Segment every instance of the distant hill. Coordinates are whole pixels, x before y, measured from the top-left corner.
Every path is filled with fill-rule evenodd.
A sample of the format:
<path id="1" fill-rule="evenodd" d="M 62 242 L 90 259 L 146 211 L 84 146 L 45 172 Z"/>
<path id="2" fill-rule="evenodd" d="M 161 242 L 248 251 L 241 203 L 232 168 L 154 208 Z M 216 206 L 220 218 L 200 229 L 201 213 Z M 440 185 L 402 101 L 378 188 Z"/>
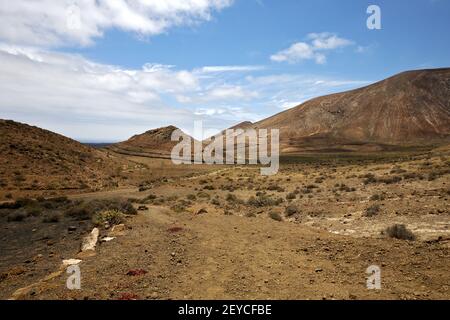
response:
<path id="1" fill-rule="evenodd" d="M 122 154 L 144 156 L 160 158 L 170 158 L 173 147 L 179 143 L 171 140 L 172 133 L 179 128 L 173 126 L 169 126 L 148 131 L 142 134 L 136 135 L 130 138 L 129 140 L 108 146 L 107 149 Z M 190 138 L 194 141 L 190 136 L 184 133 L 185 136 Z"/>
<path id="2" fill-rule="evenodd" d="M 307 102 L 254 124 L 252 128 L 275 128 L 280 129 L 281 149 L 282 153 L 294 153 L 306 151 L 344 151 L 361 150 L 372 151 L 389 149 L 395 146 L 421 146 L 446 143 L 450 141 L 450 68 L 445 69 L 423 70 L 405 72 L 369 86 L 351 91 L 320 97 Z"/>
<path id="3" fill-rule="evenodd" d="M 114 185 L 111 172 L 122 166 L 124 162 L 110 155 L 58 134 L 36 127 L 8 120 L 0 120 L 0 189 L 5 192 L 13 190 L 55 190 L 98 189 Z"/>

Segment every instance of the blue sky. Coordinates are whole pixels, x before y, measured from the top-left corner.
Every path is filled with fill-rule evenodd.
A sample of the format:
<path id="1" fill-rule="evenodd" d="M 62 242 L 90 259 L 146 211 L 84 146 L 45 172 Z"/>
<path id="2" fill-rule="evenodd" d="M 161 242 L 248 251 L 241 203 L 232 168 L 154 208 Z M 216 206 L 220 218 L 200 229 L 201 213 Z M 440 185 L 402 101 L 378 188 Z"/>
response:
<path id="1" fill-rule="evenodd" d="M 0 106 L 0 117 L 35 124 L 83 141 L 117 141 L 152 128 L 173 124 L 189 132 L 195 120 L 203 120 L 210 130 L 219 130 L 244 120 L 257 121 L 317 96 L 363 86 L 405 70 L 450 66 L 450 42 L 447 37 L 450 26 L 450 0 L 387 1 L 325 0 L 308 1 L 290 0 L 214 0 L 189 1 L 168 0 L 163 4 L 151 0 L 149 7 L 124 0 L 117 1 L 105 0 L 99 2 L 84 0 L 61 1 L 48 9 L 48 1 L 34 1 L 40 5 L 31 5 L 25 0 L 19 0 L 16 5 L 0 4 L 0 41 L 0 97 L 3 102 Z M 381 8 L 382 30 L 369 30 L 366 25 L 368 6 L 373 4 Z M 79 23 L 75 28 L 67 28 L 67 8 L 74 7 Z"/>

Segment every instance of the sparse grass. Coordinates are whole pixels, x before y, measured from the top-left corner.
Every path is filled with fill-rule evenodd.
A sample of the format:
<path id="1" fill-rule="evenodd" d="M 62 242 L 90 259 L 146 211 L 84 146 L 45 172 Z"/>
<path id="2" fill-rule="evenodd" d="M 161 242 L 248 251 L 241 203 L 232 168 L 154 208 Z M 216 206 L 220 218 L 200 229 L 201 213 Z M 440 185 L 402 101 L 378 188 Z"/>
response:
<path id="1" fill-rule="evenodd" d="M 366 217 L 372 217 L 378 215 L 381 210 L 381 209 L 380 205 L 376 204 L 374 204 L 367 208 L 366 209 L 363 215 Z"/>
<path id="2" fill-rule="evenodd" d="M 27 214 L 26 213 L 22 211 L 17 211 L 19 212 L 14 212 L 9 214 L 7 217 L 7 221 L 10 222 L 19 222 L 23 221 L 27 218 Z"/>
<path id="3" fill-rule="evenodd" d="M 296 194 L 295 192 L 291 192 L 290 194 L 289 192 L 286 196 L 287 201 L 288 200 L 292 200 L 296 199 Z"/>
<path id="4" fill-rule="evenodd" d="M 392 226 L 387 228 L 383 233 L 392 238 L 403 240 L 413 241 L 417 238 L 416 237 L 409 229 L 407 229 L 405 225 L 400 224 L 396 224 Z"/>
<path id="5" fill-rule="evenodd" d="M 60 220 L 60 215 L 57 213 L 51 213 L 43 217 L 43 219 L 42 222 L 47 223 L 58 223 Z"/>
<path id="6" fill-rule="evenodd" d="M 385 200 L 385 195 L 383 194 L 375 194 L 371 196 L 370 199 L 372 201 L 381 201 Z"/>
<path id="7" fill-rule="evenodd" d="M 274 220 L 280 222 L 283 220 L 281 215 L 279 213 L 271 211 L 270 213 L 269 211 L 269 217 Z"/>
<path id="8" fill-rule="evenodd" d="M 258 194 L 260 195 L 256 197 L 252 196 L 247 202 L 247 205 L 255 207 L 262 207 L 273 206 L 281 204 L 284 200 L 280 198 L 275 199 L 265 194 Z"/>
<path id="9" fill-rule="evenodd" d="M 97 213 L 92 217 L 92 221 L 94 225 L 99 226 L 104 226 L 105 224 L 109 224 L 110 226 L 117 225 L 123 223 L 125 219 L 125 215 L 121 212 L 116 210 L 106 210 L 108 211 L 104 211 Z"/>
<path id="10" fill-rule="evenodd" d="M 294 215 L 299 213 L 300 212 L 297 206 L 295 205 L 290 205 L 286 207 L 285 212 L 286 216 L 289 217 L 293 216 Z"/>

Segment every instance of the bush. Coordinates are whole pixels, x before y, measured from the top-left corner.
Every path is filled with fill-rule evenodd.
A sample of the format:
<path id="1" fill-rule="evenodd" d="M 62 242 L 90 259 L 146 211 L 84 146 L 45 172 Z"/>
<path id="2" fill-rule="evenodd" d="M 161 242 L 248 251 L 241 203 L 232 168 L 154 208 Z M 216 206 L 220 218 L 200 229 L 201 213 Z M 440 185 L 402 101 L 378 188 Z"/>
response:
<path id="1" fill-rule="evenodd" d="M 229 193 L 228 193 L 226 197 L 226 201 L 231 202 L 239 202 L 239 201 L 236 195 Z"/>
<path id="2" fill-rule="evenodd" d="M 91 218 L 94 214 L 93 210 L 89 209 L 86 205 L 84 205 L 77 207 L 73 207 L 69 209 L 65 212 L 65 215 L 70 217 L 76 220 L 81 221 L 90 220 Z"/>
<path id="3" fill-rule="evenodd" d="M 97 213 L 93 216 L 92 221 L 96 226 L 102 226 L 106 224 L 107 223 L 110 225 L 117 225 L 123 223 L 125 219 L 125 217 L 123 213 L 116 210 L 107 210 L 109 211 L 105 211 Z"/>
<path id="4" fill-rule="evenodd" d="M 375 194 L 371 196 L 370 199 L 372 201 L 380 201 L 385 200 L 385 196 L 382 194 Z"/>
<path id="5" fill-rule="evenodd" d="M 364 216 L 367 217 L 372 217 L 376 215 L 380 212 L 380 205 L 376 204 L 373 205 L 365 209 Z"/>
<path id="6" fill-rule="evenodd" d="M 408 229 L 407 229 L 405 225 L 396 224 L 392 226 L 387 228 L 384 232 L 386 234 L 391 238 L 393 238 L 403 240 L 414 241 L 416 238 L 414 234 Z"/>
<path id="7" fill-rule="evenodd" d="M 197 199 L 195 195 L 193 194 L 189 194 L 187 197 L 188 200 L 195 201 Z"/>
<path id="8" fill-rule="evenodd" d="M 285 212 L 286 216 L 290 217 L 291 216 L 295 215 L 295 214 L 299 213 L 299 210 L 297 206 L 293 205 L 288 205 L 290 206 L 286 207 Z"/>
<path id="9" fill-rule="evenodd" d="M 370 173 L 366 174 L 362 176 L 364 179 L 363 183 L 366 185 L 373 183 L 376 183 L 377 181 L 377 179 L 374 174 Z"/>
<path id="10" fill-rule="evenodd" d="M 257 197 L 252 196 L 247 202 L 248 205 L 256 207 L 262 207 L 273 206 L 281 204 L 284 201 L 280 198 L 276 199 L 274 199 L 264 194 L 261 194 Z"/>
<path id="11" fill-rule="evenodd" d="M 27 218 L 27 214 L 21 211 L 17 212 L 15 212 L 8 215 L 7 220 L 9 222 L 20 222 L 26 219 Z"/>
<path id="12" fill-rule="evenodd" d="M 275 212 L 270 212 L 269 215 L 270 218 L 276 221 L 282 222 L 281 221 L 283 220 L 281 215 L 279 213 Z"/>
<path id="13" fill-rule="evenodd" d="M 286 197 L 287 200 L 291 200 L 296 199 L 296 193 L 294 192 L 290 192 L 292 193 L 288 193 Z"/>
<path id="14" fill-rule="evenodd" d="M 42 211 L 40 209 L 36 208 L 32 208 L 28 210 L 27 211 L 27 216 L 32 217 L 30 216 L 34 217 L 37 217 L 42 215 Z"/>
<path id="15" fill-rule="evenodd" d="M 58 223 L 60 219 L 60 218 L 59 214 L 55 213 L 53 213 L 45 216 L 42 221 L 45 223 Z"/>

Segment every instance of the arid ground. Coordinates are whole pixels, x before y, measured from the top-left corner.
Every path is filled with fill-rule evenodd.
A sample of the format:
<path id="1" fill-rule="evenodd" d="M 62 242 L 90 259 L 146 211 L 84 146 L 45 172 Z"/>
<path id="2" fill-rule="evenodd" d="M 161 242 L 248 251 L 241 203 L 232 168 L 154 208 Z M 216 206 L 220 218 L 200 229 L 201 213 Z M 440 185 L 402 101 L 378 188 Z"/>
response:
<path id="1" fill-rule="evenodd" d="M 174 167 L 169 161 L 135 156 L 115 155 L 142 165 L 143 169 L 118 187 L 89 193 L 67 192 L 37 197 L 35 193 L 9 195 L 10 199 L 4 198 L 0 211 L 0 299 L 313 299 L 450 299 L 450 154 L 447 147 L 430 151 L 375 154 L 326 154 L 283 157 L 280 171 L 276 176 L 264 177 L 256 166 L 188 166 Z M 67 259 L 80 259 L 81 290 L 68 290 L 65 285 L 68 275 L 61 262 Z M 381 267 L 381 290 L 368 290 L 366 269 L 373 264 Z M 101 232 L 94 252 L 80 252 L 81 241 L 96 225 Z"/>

